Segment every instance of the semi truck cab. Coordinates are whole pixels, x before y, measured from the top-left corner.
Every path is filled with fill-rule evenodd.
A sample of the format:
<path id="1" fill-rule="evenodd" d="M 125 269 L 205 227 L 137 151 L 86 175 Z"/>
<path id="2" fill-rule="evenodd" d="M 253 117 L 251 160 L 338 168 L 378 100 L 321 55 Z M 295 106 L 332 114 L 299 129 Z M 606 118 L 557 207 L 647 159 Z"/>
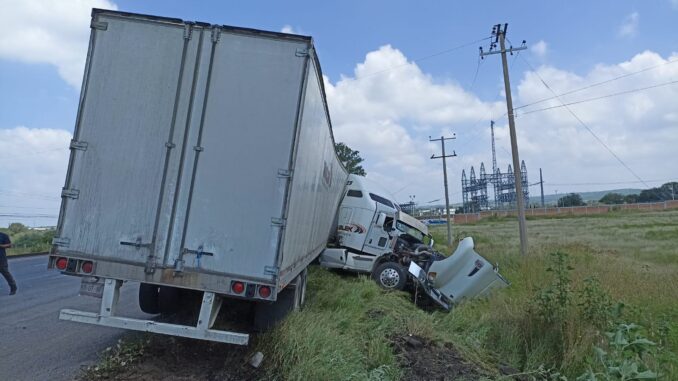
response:
<path id="1" fill-rule="evenodd" d="M 337 268 L 351 271 L 366 272 L 371 272 L 377 258 L 384 254 L 393 252 L 399 237 L 411 243 L 420 244 L 427 243 L 432 245 L 433 241 L 429 235 L 427 226 L 413 217 L 401 211 L 394 199 L 386 192 L 362 177 L 350 174 L 347 184 L 345 194 L 338 210 L 335 235 L 333 240 L 324 251 L 320 258 L 321 266 L 329 268 Z"/>

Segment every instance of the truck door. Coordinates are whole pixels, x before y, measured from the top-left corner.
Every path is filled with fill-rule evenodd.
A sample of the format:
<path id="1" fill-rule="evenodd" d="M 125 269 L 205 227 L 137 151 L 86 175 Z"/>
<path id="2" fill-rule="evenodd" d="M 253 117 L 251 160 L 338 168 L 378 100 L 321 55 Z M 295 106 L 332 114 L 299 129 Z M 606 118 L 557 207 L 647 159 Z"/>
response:
<path id="1" fill-rule="evenodd" d="M 374 216 L 367 235 L 362 251 L 374 255 L 380 255 L 390 250 L 389 244 L 389 236 L 385 228 L 393 224 L 393 217 L 387 217 L 383 226 L 379 226 L 377 222 L 381 213 L 378 209 Z"/>

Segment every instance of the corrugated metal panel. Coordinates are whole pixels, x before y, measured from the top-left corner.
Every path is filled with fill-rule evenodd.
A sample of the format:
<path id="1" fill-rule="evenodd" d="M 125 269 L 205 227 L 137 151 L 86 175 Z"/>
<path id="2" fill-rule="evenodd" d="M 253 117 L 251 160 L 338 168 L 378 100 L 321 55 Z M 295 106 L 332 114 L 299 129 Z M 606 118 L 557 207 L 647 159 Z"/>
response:
<path id="1" fill-rule="evenodd" d="M 115 257 L 125 261 L 145 262 L 152 247 L 157 208 L 163 176 L 167 142 L 170 137 L 177 83 L 180 76 L 185 45 L 182 28 L 165 24 L 133 22 L 101 15 L 97 21 L 107 23 L 106 29 L 93 31 L 87 93 L 82 102 L 75 139 L 88 145 L 86 150 L 75 150 L 68 186 L 78 192 L 77 198 L 64 200 L 59 236 L 71 240 L 65 249 L 72 252 Z"/>
<path id="2" fill-rule="evenodd" d="M 325 247 L 341 199 L 348 175 L 338 160 L 335 151 L 325 103 L 320 81 L 319 72 L 315 61 L 311 60 L 311 65 L 306 83 L 306 88 L 294 167 L 294 176 L 291 188 L 281 262 L 281 283 L 285 284 Z"/>

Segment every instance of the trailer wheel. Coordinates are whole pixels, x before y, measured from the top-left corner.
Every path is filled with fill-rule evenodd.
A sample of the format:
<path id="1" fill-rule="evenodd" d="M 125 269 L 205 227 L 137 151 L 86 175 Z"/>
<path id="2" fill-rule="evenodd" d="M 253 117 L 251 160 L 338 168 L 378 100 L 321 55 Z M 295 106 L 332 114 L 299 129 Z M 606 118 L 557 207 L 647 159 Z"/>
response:
<path id="1" fill-rule="evenodd" d="M 158 300 L 159 294 L 159 287 L 156 285 L 144 283 L 141 283 L 139 287 L 139 306 L 142 311 L 149 314 L 158 314 L 160 311 Z"/>
<path id="2" fill-rule="evenodd" d="M 277 323 L 283 320 L 290 312 L 298 310 L 302 307 L 305 302 L 307 278 L 307 271 L 305 268 L 286 288 L 280 291 L 275 302 L 271 303 L 261 302 L 255 303 L 254 312 L 254 319 L 253 323 L 255 331 L 263 331 L 272 327 Z"/>
<path id="3" fill-rule="evenodd" d="M 393 262 L 385 262 L 377 267 L 372 274 L 373 279 L 382 287 L 386 289 L 397 290 L 404 290 L 407 280 L 407 275 L 405 269 L 397 263 Z"/>

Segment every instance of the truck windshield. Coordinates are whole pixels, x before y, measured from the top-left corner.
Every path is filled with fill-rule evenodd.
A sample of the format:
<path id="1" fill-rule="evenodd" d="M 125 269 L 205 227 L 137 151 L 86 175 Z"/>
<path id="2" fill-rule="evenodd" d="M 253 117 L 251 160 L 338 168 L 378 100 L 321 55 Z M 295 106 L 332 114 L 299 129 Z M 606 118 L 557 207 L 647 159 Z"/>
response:
<path id="1" fill-rule="evenodd" d="M 424 234 L 420 231 L 406 224 L 401 221 L 397 221 L 396 224 L 396 229 L 403 233 L 407 234 L 413 237 L 422 242 L 424 241 Z"/>

